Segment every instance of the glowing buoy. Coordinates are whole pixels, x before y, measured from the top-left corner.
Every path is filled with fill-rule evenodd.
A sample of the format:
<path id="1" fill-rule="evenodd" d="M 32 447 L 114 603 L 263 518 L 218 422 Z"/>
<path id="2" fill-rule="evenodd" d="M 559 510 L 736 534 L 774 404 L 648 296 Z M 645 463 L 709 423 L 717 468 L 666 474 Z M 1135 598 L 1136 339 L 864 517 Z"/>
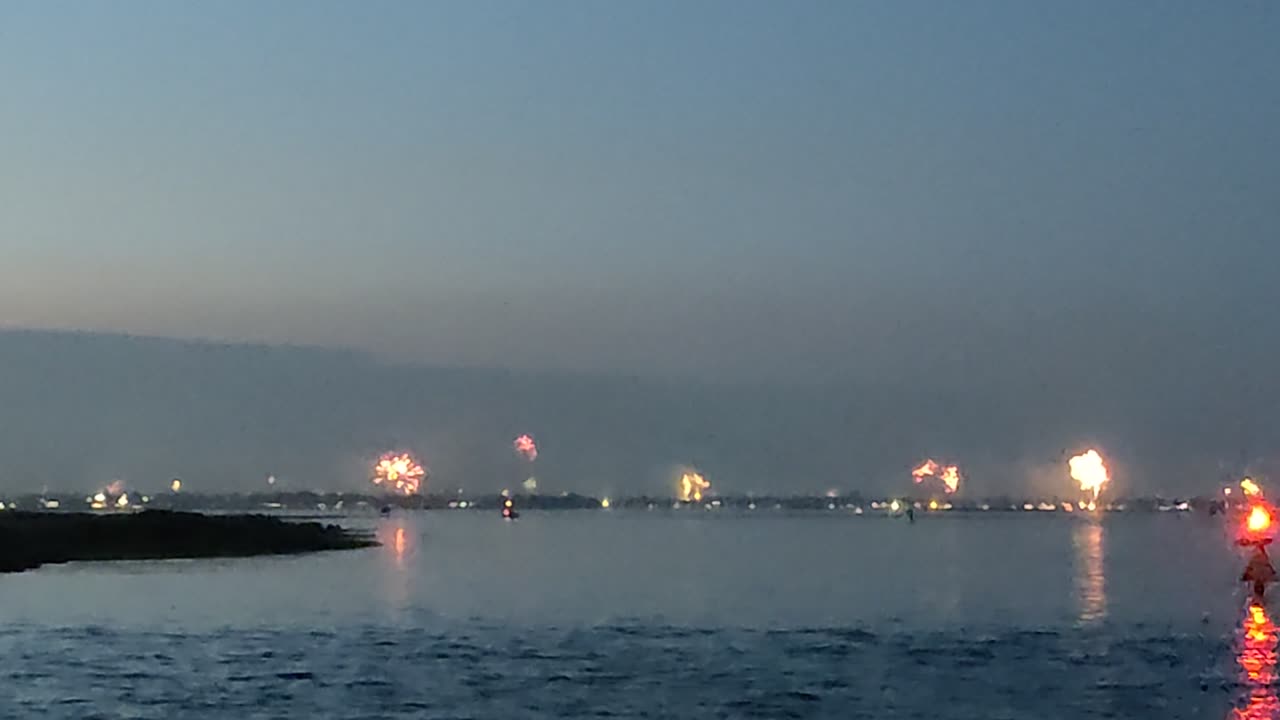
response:
<path id="1" fill-rule="evenodd" d="M 1264 507 L 1260 505 L 1254 505 L 1251 509 L 1246 521 L 1246 528 L 1251 533 L 1259 533 L 1264 532 L 1270 528 L 1271 522 L 1271 516 L 1268 510 Z"/>

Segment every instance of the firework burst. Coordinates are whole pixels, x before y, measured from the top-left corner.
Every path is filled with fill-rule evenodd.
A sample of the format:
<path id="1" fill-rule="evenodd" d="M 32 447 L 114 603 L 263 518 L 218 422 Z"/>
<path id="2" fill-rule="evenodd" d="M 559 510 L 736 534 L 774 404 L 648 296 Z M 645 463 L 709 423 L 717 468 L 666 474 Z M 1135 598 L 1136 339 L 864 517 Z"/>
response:
<path id="1" fill-rule="evenodd" d="M 1262 496 L 1262 491 L 1259 485 L 1252 479 L 1246 476 L 1240 483 L 1241 490 L 1247 497 Z"/>
<path id="2" fill-rule="evenodd" d="M 932 459 L 927 459 L 923 464 L 912 470 L 912 476 L 915 483 L 920 484 L 924 483 L 927 478 L 934 478 L 941 482 L 945 493 L 952 494 L 958 490 L 961 478 L 958 466 L 954 465 L 943 466 Z"/>
<path id="3" fill-rule="evenodd" d="M 532 436 L 528 434 L 523 434 L 513 440 L 513 447 L 516 453 L 531 463 L 536 460 L 538 453 L 538 449 Z"/>
<path id="4" fill-rule="evenodd" d="M 701 474 L 693 471 L 689 471 L 682 474 L 679 483 L 679 499 L 683 502 L 701 502 L 703 497 L 703 493 L 711 487 L 710 482 L 706 481 Z"/>
<path id="5" fill-rule="evenodd" d="M 426 475 L 426 470 L 408 453 L 385 455 L 374 465 L 372 482 L 376 484 L 404 495 L 410 495 L 417 494 Z"/>
<path id="6" fill-rule="evenodd" d="M 1109 482 L 1109 472 L 1100 454 L 1095 449 L 1090 449 L 1084 453 L 1071 457 L 1068 462 L 1069 471 L 1072 478 L 1078 482 L 1083 492 L 1091 493 L 1092 500 L 1096 501 L 1103 486 Z"/>

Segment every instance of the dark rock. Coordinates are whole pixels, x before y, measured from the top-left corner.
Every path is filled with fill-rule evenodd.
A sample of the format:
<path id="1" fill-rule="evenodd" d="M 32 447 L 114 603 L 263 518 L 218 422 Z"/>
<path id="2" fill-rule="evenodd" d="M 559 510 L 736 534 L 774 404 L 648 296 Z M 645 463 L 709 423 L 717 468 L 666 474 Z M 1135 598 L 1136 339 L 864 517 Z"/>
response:
<path id="1" fill-rule="evenodd" d="M 150 510 L 139 513 L 110 514 L 9 512 L 0 514 L 0 572 L 21 572 L 50 562 L 230 557 L 288 554 L 369 547 L 379 544 L 368 537 L 354 534 L 338 526 L 311 522 L 292 522 L 263 515 L 205 515 L 197 513 Z"/>

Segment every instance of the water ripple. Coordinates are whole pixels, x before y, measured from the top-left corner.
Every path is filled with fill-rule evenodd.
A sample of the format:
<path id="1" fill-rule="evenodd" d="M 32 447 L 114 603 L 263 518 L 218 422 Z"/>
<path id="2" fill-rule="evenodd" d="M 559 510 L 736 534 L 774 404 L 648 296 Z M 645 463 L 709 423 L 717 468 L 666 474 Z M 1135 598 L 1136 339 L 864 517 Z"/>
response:
<path id="1" fill-rule="evenodd" d="M 875 634 L 855 629 L 768 631 L 626 627 L 551 629 L 458 628 L 456 634 L 364 625 L 330 632 L 233 630 L 188 635 L 103 628 L 19 629 L 6 634 L 21 661 L 4 676 L 15 692 L 0 704 L 0 714 L 66 718 L 90 716 L 335 718 L 340 717 L 665 717 L 949 717 L 1120 716 L 1203 717 L 1231 705 L 1229 672 L 1212 670 L 1231 654 L 1226 640 L 1187 636 L 1115 637 L 1081 631 L 985 633 L 948 632 Z"/>

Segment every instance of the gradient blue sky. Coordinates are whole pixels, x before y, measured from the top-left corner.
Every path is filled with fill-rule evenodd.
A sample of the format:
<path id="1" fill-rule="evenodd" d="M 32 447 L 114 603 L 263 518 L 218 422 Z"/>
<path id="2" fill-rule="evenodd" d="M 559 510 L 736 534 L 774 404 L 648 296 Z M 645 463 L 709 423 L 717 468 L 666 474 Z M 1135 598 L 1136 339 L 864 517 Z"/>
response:
<path id="1" fill-rule="evenodd" d="M 68 464 L 58 475 L 90 488 L 111 475 L 165 482 L 172 472 L 231 487 L 257 486 L 264 466 L 333 483 L 354 481 L 370 453 L 399 442 L 428 456 L 450 481 L 506 484 L 509 435 L 530 429 L 544 439 L 552 487 L 655 489 L 640 477 L 676 462 L 698 462 L 727 489 L 899 487 L 902 470 L 926 454 L 947 453 L 973 472 L 978 490 L 1025 489 L 1028 468 L 1047 464 L 1051 488 L 1062 482 L 1061 451 L 1097 441 L 1130 477 L 1129 490 L 1202 490 L 1205 478 L 1275 458 L 1280 446 L 1276 269 L 1280 267 L 1280 6 L 1273 2 L 728 2 L 2 2 L 0 11 L 0 325 L 335 346 L 374 351 L 403 365 L 481 366 L 679 378 L 675 386 L 599 382 L 583 375 L 458 375 L 330 361 L 325 354 L 220 354 L 144 343 L 131 350 L 17 334 L 6 339 L 0 431 L 8 440 L 0 486 L 24 487 L 48 467 L 23 465 L 22 449 L 43 444 Z M 777 386 L 819 382 L 827 390 L 777 393 Z M 694 389 L 703 380 L 731 380 L 739 390 Z M 369 423 L 402 395 L 409 405 Z M 49 368 L 50 351 L 77 355 Z"/>
<path id="2" fill-rule="evenodd" d="M 1274 300 L 1280 184 L 1280 8 L 1273 3 L 1133 2 L 733 2 L 161 2 L 3 3 L 0 8 L 0 324 L 325 344 L 378 349 L 405 361 L 769 378 L 930 374 L 961 366 L 979 370 L 1013 346 L 1050 359 L 1079 346 L 1075 360 L 1109 362 L 1142 325 L 1158 345 L 1207 331 L 1227 343 L 1220 321 L 1258 322 Z"/>

